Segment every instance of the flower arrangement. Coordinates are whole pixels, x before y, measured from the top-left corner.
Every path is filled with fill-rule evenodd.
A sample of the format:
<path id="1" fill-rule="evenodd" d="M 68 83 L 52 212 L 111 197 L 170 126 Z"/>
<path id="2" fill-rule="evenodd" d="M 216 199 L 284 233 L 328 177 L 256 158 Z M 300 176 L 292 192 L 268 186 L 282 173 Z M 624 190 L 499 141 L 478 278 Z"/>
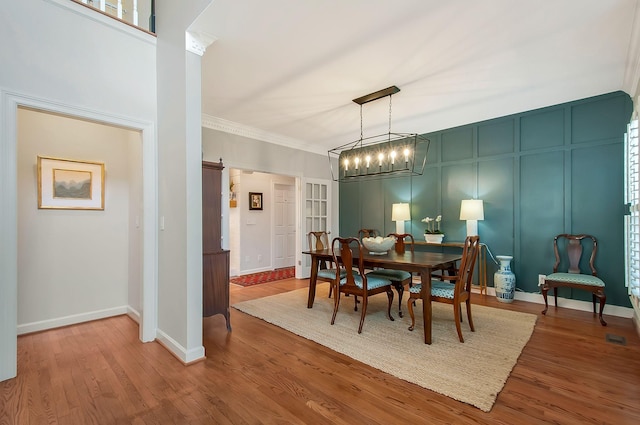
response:
<path id="1" fill-rule="evenodd" d="M 435 219 L 428 217 L 426 217 L 420 221 L 427 223 L 427 228 L 426 226 L 424 234 L 443 234 L 443 233 L 440 228 L 440 224 L 442 220 L 442 216 L 438 215 Z"/>

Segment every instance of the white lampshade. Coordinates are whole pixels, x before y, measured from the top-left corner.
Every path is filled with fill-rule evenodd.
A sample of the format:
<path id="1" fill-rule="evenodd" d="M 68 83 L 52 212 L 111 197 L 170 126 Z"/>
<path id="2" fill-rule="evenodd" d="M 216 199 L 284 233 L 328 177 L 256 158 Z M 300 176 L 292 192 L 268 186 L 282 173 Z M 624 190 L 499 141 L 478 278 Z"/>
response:
<path id="1" fill-rule="evenodd" d="M 400 234 L 404 234 L 404 221 L 410 220 L 410 209 L 408 203 L 397 203 L 392 205 L 392 221 L 396 221 L 396 233 Z"/>
<path id="2" fill-rule="evenodd" d="M 397 203 L 392 205 L 392 221 L 405 221 L 411 219 L 410 214 L 410 209 L 408 203 Z"/>
<path id="3" fill-rule="evenodd" d="M 483 200 L 471 199 L 467 200 L 461 200 L 460 220 L 467 220 L 467 236 L 474 236 L 478 234 L 477 225 L 477 220 L 484 220 Z"/>

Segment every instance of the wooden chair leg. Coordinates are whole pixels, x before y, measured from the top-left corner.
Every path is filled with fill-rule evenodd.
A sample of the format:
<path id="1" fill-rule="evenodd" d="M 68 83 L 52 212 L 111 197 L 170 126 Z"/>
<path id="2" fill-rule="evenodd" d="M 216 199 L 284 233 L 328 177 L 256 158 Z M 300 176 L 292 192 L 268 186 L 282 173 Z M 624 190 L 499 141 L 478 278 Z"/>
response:
<path id="1" fill-rule="evenodd" d="M 408 329 L 409 331 L 413 331 L 415 326 L 415 319 L 413 307 L 415 303 L 414 301 L 415 300 L 410 297 L 408 300 L 407 306 L 411 319 L 411 324 Z"/>
<path id="2" fill-rule="evenodd" d="M 475 332 L 474 326 L 471 313 L 471 304 L 470 299 L 467 299 L 466 302 L 467 315 L 469 323 L 470 329 L 473 332 Z"/>
<path id="3" fill-rule="evenodd" d="M 390 286 L 387 290 L 388 304 L 387 315 L 389 320 L 392 321 L 394 321 L 394 319 L 391 314 L 391 308 L 393 301 L 394 296 Z"/>
<path id="4" fill-rule="evenodd" d="M 464 339 L 462 335 L 461 326 L 460 320 L 456 319 L 461 316 L 461 311 L 460 304 L 458 303 L 453 304 L 454 310 L 454 316 L 456 325 L 456 329 L 459 337 L 460 342 L 464 343 Z"/>
<path id="5" fill-rule="evenodd" d="M 360 322 L 358 330 L 359 335 L 362 331 L 362 329 L 365 318 L 367 307 L 368 301 L 368 297 L 363 297 L 362 305 L 362 309 Z"/>
<path id="6" fill-rule="evenodd" d="M 604 307 L 606 300 L 606 295 L 603 291 L 598 294 L 599 301 L 600 299 L 599 315 L 599 319 L 602 326 L 607 326 L 607 324 L 603 319 L 602 315 Z"/>
<path id="7" fill-rule="evenodd" d="M 544 314 L 545 316 L 548 309 L 548 300 L 547 298 L 548 288 L 547 288 L 543 286 L 541 289 L 545 305 L 545 307 L 543 311 L 542 312 L 543 316 Z"/>
<path id="8" fill-rule="evenodd" d="M 402 305 L 402 301 L 404 289 L 404 286 L 402 282 L 395 282 L 393 285 L 395 288 L 398 294 L 399 299 L 398 302 L 398 311 L 399 317 L 403 318 L 403 314 L 401 310 Z"/>
<path id="9" fill-rule="evenodd" d="M 336 288 L 334 298 L 334 308 L 331 321 L 331 325 L 333 325 L 335 321 L 336 315 L 339 307 L 340 299 L 340 293 L 339 289 Z"/>

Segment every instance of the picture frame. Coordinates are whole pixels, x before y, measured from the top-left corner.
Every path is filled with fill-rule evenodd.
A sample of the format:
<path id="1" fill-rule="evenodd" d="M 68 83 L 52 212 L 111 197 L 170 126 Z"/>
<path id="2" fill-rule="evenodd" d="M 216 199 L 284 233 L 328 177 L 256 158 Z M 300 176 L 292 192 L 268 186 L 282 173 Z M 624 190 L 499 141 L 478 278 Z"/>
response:
<path id="1" fill-rule="evenodd" d="M 263 210 L 263 195 L 262 193 L 254 192 L 249 192 L 249 210 Z"/>
<path id="2" fill-rule="evenodd" d="M 104 196 L 105 192 L 105 178 L 104 163 L 100 162 L 65 159 L 43 156 L 37 156 L 38 209 L 61 209 L 84 210 L 104 210 L 105 202 Z"/>

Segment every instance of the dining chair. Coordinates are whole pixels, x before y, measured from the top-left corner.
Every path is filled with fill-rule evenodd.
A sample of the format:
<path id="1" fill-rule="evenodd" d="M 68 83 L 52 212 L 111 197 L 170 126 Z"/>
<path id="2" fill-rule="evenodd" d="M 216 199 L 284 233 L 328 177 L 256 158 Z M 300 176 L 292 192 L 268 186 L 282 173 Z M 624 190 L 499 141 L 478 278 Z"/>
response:
<path id="1" fill-rule="evenodd" d="M 398 315 L 403 318 L 403 314 L 401 310 L 403 294 L 405 285 L 412 286 L 412 273 L 404 270 L 399 270 L 383 268 L 379 268 L 370 272 L 370 275 L 382 277 L 391 280 L 392 286 L 396 289 L 399 298 L 398 303 Z M 409 245 L 410 252 L 413 253 L 415 241 L 411 234 L 406 234 L 388 233 L 388 237 L 392 236 L 396 238 L 394 248 L 397 254 L 404 254 L 406 250 L 406 245 Z"/>
<path id="2" fill-rule="evenodd" d="M 379 236 L 379 231 L 375 229 L 365 228 L 363 228 L 358 231 L 358 239 L 362 240 L 362 238 L 369 237 L 375 237 Z"/>
<path id="3" fill-rule="evenodd" d="M 445 275 L 440 278 L 444 280 L 432 279 L 431 284 L 431 292 L 428 296 L 431 298 L 425 302 L 434 301 L 453 305 L 454 320 L 456 324 L 456 328 L 460 342 L 464 342 L 460 324 L 462 320 L 461 303 L 465 302 L 470 331 L 475 332 L 471 312 L 471 304 L 470 300 L 472 279 L 478 252 L 479 244 L 479 236 L 468 236 L 465 241 L 459 267 L 456 275 L 450 276 Z M 418 284 L 409 288 L 408 310 L 411 317 L 411 322 L 410 331 L 414 330 L 415 322 L 413 307 L 414 300 L 422 299 L 421 293 L 422 285 Z"/>
<path id="4" fill-rule="evenodd" d="M 364 263 L 364 251 L 363 246 L 358 238 L 354 237 L 342 238 L 338 237 L 333 239 L 332 244 L 333 261 L 337 265 L 342 277 L 334 280 L 334 308 L 330 325 L 334 324 L 340 301 L 340 294 L 352 295 L 362 298 L 361 316 L 358 331 L 361 334 L 368 303 L 368 297 L 386 292 L 388 299 L 387 316 L 391 321 L 395 321 L 390 312 L 393 299 L 393 293 L 390 280 L 380 277 L 371 275 L 365 272 Z M 358 310 L 358 302 L 355 303 L 354 311 Z M 358 253 L 354 257 L 354 249 Z"/>
<path id="5" fill-rule="evenodd" d="M 594 264 L 598 248 L 598 242 L 594 236 L 586 234 L 575 235 L 569 234 L 560 234 L 555 237 L 553 242 L 555 258 L 553 273 L 545 277 L 544 282 L 541 286 L 541 291 L 546 305 L 541 314 L 546 314 L 548 307 L 547 294 L 549 289 L 553 288 L 555 304 L 557 309 L 557 287 L 566 287 L 584 290 L 592 293 L 593 312 L 596 313 L 596 298 L 599 298 L 599 320 L 602 326 L 607 325 L 602 316 L 606 300 L 605 287 L 604 281 L 598 277 Z M 583 253 L 587 254 L 590 249 L 588 268 L 591 274 L 581 272 L 588 267 L 583 264 L 584 269 L 580 268 Z M 565 272 L 561 271 L 560 265 Z"/>
<path id="6" fill-rule="evenodd" d="M 328 236 L 330 232 L 324 231 L 310 231 L 307 235 L 309 250 L 322 251 L 320 250 L 330 249 Z M 335 282 L 337 269 L 333 262 L 329 262 L 322 260 L 319 264 L 319 268 L 317 274 L 317 280 L 331 283 Z M 333 285 L 330 285 L 328 297 L 330 298 L 332 294 Z"/>

